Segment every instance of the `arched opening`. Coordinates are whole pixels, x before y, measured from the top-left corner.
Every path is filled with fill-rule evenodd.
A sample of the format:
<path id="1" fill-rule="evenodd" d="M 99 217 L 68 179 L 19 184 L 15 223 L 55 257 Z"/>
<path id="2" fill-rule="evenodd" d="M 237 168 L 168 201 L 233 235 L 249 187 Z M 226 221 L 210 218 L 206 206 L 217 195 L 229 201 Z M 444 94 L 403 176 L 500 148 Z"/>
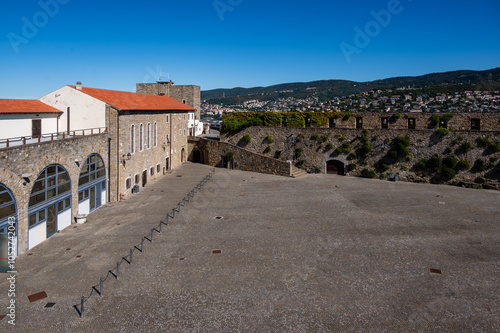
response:
<path id="1" fill-rule="evenodd" d="M 186 149 L 182 148 L 181 153 L 181 163 L 183 163 L 187 160 L 184 159 L 186 158 L 185 155 L 186 155 L 185 150 Z"/>
<path id="2" fill-rule="evenodd" d="M 6 272 L 10 270 L 9 263 L 9 255 L 16 257 L 17 255 L 17 244 L 13 244 L 13 253 L 9 253 L 9 236 L 17 236 L 17 207 L 15 199 L 12 193 L 8 188 L 1 184 L 0 185 L 0 256 L 0 272 Z"/>
<path id="3" fill-rule="evenodd" d="M 80 171 L 78 187 L 78 210 L 79 214 L 88 214 L 106 203 L 106 173 L 104 161 L 98 154 L 91 154 L 86 160 Z"/>
<path id="4" fill-rule="evenodd" d="M 203 156 L 200 150 L 198 149 L 196 149 L 192 151 L 192 155 L 191 160 L 192 162 L 197 163 L 203 164 L 204 162 Z"/>
<path id="5" fill-rule="evenodd" d="M 68 173 L 61 165 L 50 165 L 41 172 L 34 184 L 30 195 L 28 209 L 28 248 L 32 248 L 54 234 L 70 225 L 72 216 L 71 211 L 71 181 Z"/>
<path id="6" fill-rule="evenodd" d="M 327 174 L 334 174 L 341 175 L 345 175 L 345 165 L 343 162 L 336 160 L 331 160 L 326 162 L 326 168 Z"/>

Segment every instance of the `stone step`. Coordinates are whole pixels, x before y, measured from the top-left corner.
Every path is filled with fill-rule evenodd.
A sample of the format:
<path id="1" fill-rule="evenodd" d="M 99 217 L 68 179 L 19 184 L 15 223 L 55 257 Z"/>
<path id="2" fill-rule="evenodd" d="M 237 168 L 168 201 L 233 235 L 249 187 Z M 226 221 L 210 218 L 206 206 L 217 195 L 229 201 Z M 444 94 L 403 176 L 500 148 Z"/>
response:
<path id="1" fill-rule="evenodd" d="M 307 174 L 306 171 L 303 170 L 294 166 L 292 166 L 292 177 L 295 178 L 302 176 L 306 174 Z"/>

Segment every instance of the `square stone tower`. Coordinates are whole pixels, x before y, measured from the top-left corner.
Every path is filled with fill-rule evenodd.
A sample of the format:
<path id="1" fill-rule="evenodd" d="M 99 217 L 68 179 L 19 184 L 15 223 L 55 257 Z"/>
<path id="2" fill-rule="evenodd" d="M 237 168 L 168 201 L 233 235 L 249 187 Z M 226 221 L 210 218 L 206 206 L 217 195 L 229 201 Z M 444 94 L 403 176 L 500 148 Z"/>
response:
<path id="1" fill-rule="evenodd" d="M 142 94 L 157 95 L 161 96 L 162 95 L 168 96 L 186 104 L 196 109 L 195 115 L 196 119 L 200 120 L 201 102 L 201 90 L 200 86 L 190 85 L 183 85 L 175 86 L 175 82 L 170 80 L 168 81 L 158 81 L 155 83 L 140 83 L 136 84 L 136 92 Z"/>

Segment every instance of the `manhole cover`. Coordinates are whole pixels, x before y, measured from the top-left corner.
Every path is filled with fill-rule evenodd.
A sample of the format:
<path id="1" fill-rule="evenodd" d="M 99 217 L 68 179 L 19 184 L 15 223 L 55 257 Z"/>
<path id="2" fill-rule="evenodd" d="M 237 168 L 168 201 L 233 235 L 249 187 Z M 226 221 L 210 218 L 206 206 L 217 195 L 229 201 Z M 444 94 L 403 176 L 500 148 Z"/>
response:
<path id="1" fill-rule="evenodd" d="M 46 308 L 51 308 L 57 303 L 50 302 L 48 303 L 43 307 Z"/>
<path id="2" fill-rule="evenodd" d="M 28 296 L 28 298 L 30 302 L 34 302 L 48 297 L 45 291 L 44 291 L 34 294 Z"/>

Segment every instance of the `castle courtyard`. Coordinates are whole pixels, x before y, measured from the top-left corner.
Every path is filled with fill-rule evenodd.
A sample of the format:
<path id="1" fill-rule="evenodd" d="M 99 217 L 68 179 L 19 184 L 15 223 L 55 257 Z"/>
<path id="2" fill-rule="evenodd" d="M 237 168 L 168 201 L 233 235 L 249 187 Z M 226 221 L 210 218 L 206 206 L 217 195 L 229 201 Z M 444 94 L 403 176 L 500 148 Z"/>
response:
<path id="1" fill-rule="evenodd" d="M 132 264 L 122 262 L 118 279 L 108 273 L 145 236 L 150 237 L 151 231 L 212 169 L 205 165 L 186 163 L 170 174 L 160 177 L 121 202 L 108 204 L 91 213 L 86 224 L 74 224 L 16 258 L 15 303 L 15 328 L 8 323 L 9 316 L 0 320 L 0 331 L 33 332 L 409 332 L 499 332 L 500 326 L 500 192 L 439 185 L 419 184 L 327 175 L 304 175 L 297 179 L 221 169 L 162 230 L 161 234 L 154 232 L 153 242 L 145 240 L 143 251 L 134 251 Z M 84 318 L 80 317 L 74 305 L 80 306 L 80 296 L 87 296 L 106 274 L 102 298 L 96 292 L 85 304 Z M 7 314 L 9 282 L 5 273 L 0 281 L 0 315 Z M 31 301 L 28 297 L 42 292 L 42 299 Z"/>

